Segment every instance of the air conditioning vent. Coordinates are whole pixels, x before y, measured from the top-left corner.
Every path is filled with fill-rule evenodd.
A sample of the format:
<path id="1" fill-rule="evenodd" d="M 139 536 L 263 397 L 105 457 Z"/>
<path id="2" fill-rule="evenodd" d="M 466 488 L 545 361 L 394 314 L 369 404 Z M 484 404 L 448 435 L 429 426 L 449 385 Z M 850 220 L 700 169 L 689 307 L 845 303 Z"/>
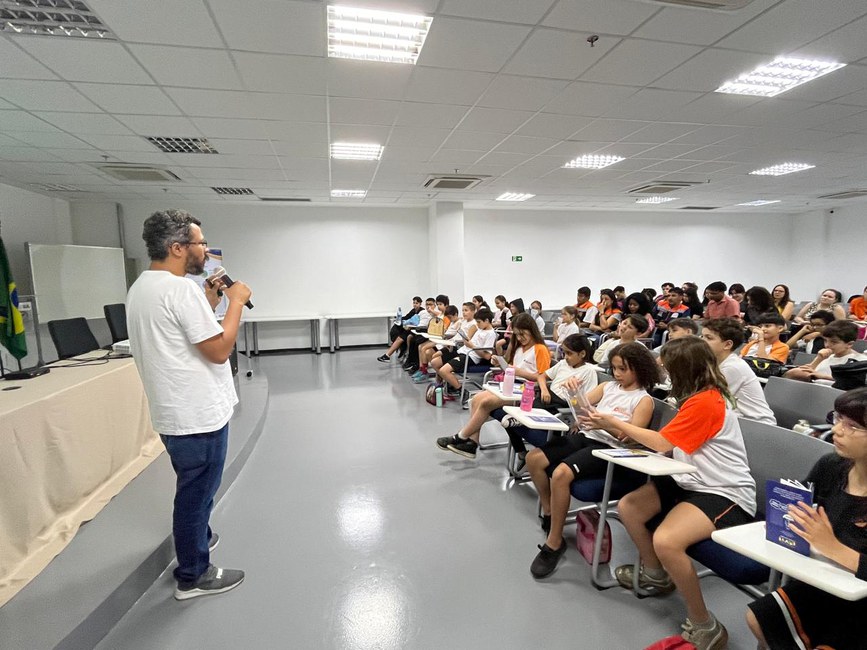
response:
<path id="1" fill-rule="evenodd" d="M 491 176 L 479 176 L 448 174 L 444 175 L 432 175 L 427 178 L 423 186 L 425 189 L 448 190 L 465 190 L 470 189 L 478 185 Z"/>
<path id="2" fill-rule="evenodd" d="M 158 136 L 145 137 L 149 142 L 162 151 L 168 153 L 212 154 L 220 153 L 210 144 L 206 138 L 172 137 Z"/>
<path id="3" fill-rule="evenodd" d="M 84 191 L 79 188 L 69 185 L 49 183 L 31 183 L 30 186 L 36 190 L 48 192 L 80 192 Z"/>
<path id="4" fill-rule="evenodd" d="M 668 6 L 672 5 L 703 9 L 729 11 L 734 11 L 743 8 L 749 4 L 754 0 L 640 0 L 642 2 Z"/>
<path id="5" fill-rule="evenodd" d="M 254 195 L 253 189 L 249 188 L 218 187 L 212 187 L 211 189 L 218 194 L 223 195 Z"/>
<path id="6" fill-rule="evenodd" d="M 664 194 L 673 191 L 680 190 L 701 184 L 698 182 L 692 182 L 686 181 L 682 182 L 674 181 L 660 181 L 632 189 L 628 191 L 628 194 L 642 194 L 655 195 Z"/>
<path id="7" fill-rule="evenodd" d="M 867 189 L 862 189 L 858 190 L 853 190 L 830 194 L 819 196 L 818 199 L 826 199 L 837 200 L 857 198 L 867 196 Z"/>
<path id="8" fill-rule="evenodd" d="M 719 206 L 685 206 L 678 209 L 685 210 L 697 210 L 702 211 L 713 210 L 718 209 Z"/>
<path id="9" fill-rule="evenodd" d="M 182 180 L 177 175 L 166 169 L 159 168 L 140 165 L 124 164 L 113 164 L 111 165 L 99 165 L 98 169 L 113 177 L 123 181 L 154 182 L 176 182 Z"/>
<path id="10" fill-rule="evenodd" d="M 304 198 L 282 197 L 259 197 L 260 201 L 271 202 L 311 202 L 311 198 Z"/>

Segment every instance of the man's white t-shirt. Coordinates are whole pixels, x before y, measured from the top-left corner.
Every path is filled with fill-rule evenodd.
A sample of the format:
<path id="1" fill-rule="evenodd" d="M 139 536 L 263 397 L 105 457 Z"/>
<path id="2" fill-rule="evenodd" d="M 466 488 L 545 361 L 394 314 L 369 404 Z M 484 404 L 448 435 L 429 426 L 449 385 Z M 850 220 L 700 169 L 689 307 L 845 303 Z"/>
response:
<path id="1" fill-rule="evenodd" d="M 163 435 L 185 435 L 211 432 L 221 429 L 229 420 L 238 401 L 228 360 L 221 364 L 210 363 L 195 345 L 220 334 L 223 330 L 200 287 L 188 278 L 177 276 L 167 271 L 146 270 L 135 282 L 128 293 L 126 306 L 130 348 L 147 394 L 153 429 Z"/>
<path id="2" fill-rule="evenodd" d="M 775 425 L 776 421 L 774 413 L 766 401 L 761 384 L 746 362 L 735 354 L 730 354 L 719 365 L 720 370 L 726 380 L 730 394 L 735 400 L 735 410 L 738 415 L 764 423 Z"/>

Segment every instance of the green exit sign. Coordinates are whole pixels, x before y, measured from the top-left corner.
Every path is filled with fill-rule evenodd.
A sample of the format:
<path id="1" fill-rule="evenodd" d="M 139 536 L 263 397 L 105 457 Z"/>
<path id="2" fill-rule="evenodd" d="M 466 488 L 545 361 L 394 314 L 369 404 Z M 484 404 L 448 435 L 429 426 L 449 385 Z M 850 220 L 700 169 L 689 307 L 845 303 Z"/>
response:
<path id="1" fill-rule="evenodd" d="M 513 261 L 511 262 L 521 262 L 523 261 L 523 257 L 519 255 L 517 256 L 512 256 L 511 260 Z"/>

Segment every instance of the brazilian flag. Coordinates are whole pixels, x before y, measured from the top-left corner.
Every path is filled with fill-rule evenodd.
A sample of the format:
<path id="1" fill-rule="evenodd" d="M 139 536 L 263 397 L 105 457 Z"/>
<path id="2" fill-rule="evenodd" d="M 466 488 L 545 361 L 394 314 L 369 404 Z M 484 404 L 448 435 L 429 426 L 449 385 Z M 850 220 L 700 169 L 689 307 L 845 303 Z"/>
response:
<path id="1" fill-rule="evenodd" d="M 12 276 L 2 238 L 0 238 L 0 344 L 6 348 L 12 356 L 19 360 L 27 355 L 27 350 L 23 320 L 19 309 L 18 296 L 15 283 Z"/>

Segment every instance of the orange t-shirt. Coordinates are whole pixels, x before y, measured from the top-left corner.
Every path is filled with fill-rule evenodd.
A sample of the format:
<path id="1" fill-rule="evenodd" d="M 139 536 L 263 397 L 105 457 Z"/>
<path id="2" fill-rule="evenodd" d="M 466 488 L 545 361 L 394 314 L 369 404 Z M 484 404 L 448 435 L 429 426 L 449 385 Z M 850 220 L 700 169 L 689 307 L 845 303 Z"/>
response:
<path id="1" fill-rule="evenodd" d="M 771 345 L 771 348 L 769 354 L 769 358 L 783 363 L 787 362 L 790 350 L 786 344 L 778 341 Z M 741 351 L 740 355 L 741 357 L 756 356 L 757 347 L 758 343 L 752 343 L 748 342 Z"/>
<path id="2" fill-rule="evenodd" d="M 688 454 L 692 454 L 721 430 L 724 424 L 726 409 L 725 399 L 717 389 L 708 389 L 692 396 L 686 400 L 670 423 L 661 430 L 660 434 L 673 445 Z"/>
<path id="3" fill-rule="evenodd" d="M 850 304 L 850 313 L 855 316 L 857 320 L 867 320 L 867 301 L 863 297 L 859 297 L 852 300 Z"/>

